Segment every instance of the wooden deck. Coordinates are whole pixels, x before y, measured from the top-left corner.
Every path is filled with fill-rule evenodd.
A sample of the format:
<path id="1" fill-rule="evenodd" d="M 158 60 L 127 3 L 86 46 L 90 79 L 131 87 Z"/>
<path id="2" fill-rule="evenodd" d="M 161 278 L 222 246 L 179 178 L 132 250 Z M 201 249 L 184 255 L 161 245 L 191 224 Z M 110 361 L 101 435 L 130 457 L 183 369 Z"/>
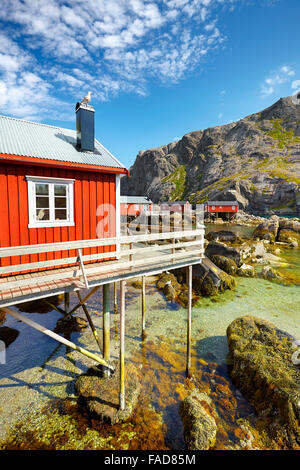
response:
<path id="1" fill-rule="evenodd" d="M 0 257 L 11 255 L 20 255 L 39 252 L 60 251 L 65 248 L 78 250 L 78 257 L 54 260 L 0 268 L 0 274 L 4 275 L 7 271 L 7 276 L 0 278 L 0 308 L 47 297 L 54 295 L 89 288 L 138 276 L 153 275 L 165 271 L 200 263 L 203 256 L 204 228 L 195 230 L 183 232 L 158 233 L 123 237 L 116 239 L 110 238 L 77 242 L 67 242 L 58 244 L 36 245 L 0 249 Z M 118 246 L 118 251 L 95 255 L 81 256 L 81 250 L 85 247 L 114 245 Z M 8 275 L 12 272 L 19 272 L 22 268 L 28 270 L 47 268 L 47 270 L 32 272 L 26 274 Z M 69 267 L 63 267 L 48 269 L 55 263 L 59 266 L 67 263 Z M 112 257 L 119 257 L 109 261 L 97 261 L 97 259 Z M 92 263 L 84 264 L 91 260 Z M 76 265 L 70 266 L 70 262 Z M 159 245 L 155 242 L 165 244 Z"/>

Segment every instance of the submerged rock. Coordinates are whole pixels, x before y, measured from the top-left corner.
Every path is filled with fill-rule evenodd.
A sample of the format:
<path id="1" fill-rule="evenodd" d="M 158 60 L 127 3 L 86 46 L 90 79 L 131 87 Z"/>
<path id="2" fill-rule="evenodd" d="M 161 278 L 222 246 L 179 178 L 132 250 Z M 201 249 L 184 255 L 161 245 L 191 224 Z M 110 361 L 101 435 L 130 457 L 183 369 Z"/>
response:
<path id="1" fill-rule="evenodd" d="M 95 367 L 88 370 L 87 373 L 80 376 L 76 379 L 75 386 L 76 391 L 79 396 L 79 403 L 88 410 L 91 415 L 103 421 L 113 425 L 119 422 L 123 422 L 129 418 L 137 404 L 138 398 L 140 393 L 141 387 L 136 369 L 133 364 L 126 364 L 125 371 L 125 410 L 119 410 L 119 391 L 120 375 L 119 362 L 112 376 L 108 379 L 103 377 L 102 371 Z"/>
<path id="2" fill-rule="evenodd" d="M 18 308 L 21 312 L 32 313 L 42 313 L 40 314 L 48 313 L 54 310 L 53 309 L 53 308 L 45 303 L 44 300 L 48 301 L 52 304 L 56 306 L 60 305 L 63 302 L 64 298 L 64 294 L 61 294 L 49 297 L 48 297 L 44 299 L 40 299 L 28 302 L 18 304 Z"/>
<path id="3" fill-rule="evenodd" d="M 16 339 L 19 335 L 19 331 L 15 329 L 8 327 L 1 327 L 0 330 L 0 341 L 2 341 L 4 342 L 6 347 L 7 347 L 16 340 Z"/>
<path id="4" fill-rule="evenodd" d="M 58 319 L 54 332 L 57 333 L 69 335 L 73 332 L 79 332 L 81 331 L 88 326 L 88 322 L 84 319 L 80 317 L 69 315 L 67 315 L 63 317 L 59 319 Z"/>
<path id="5" fill-rule="evenodd" d="M 214 418 L 210 415 L 206 409 L 208 406 L 210 399 L 205 393 L 201 393 L 195 390 L 182 401 L 180 407 L 180 415 L 182 419 L 184 432 L 184 437 L 188 450 L 208 450 L 214 446 L 216 439 L 217 427 Z"/>
<path id="6" fill-rule="evenodd" d="M 289 448 L 300 444 L 300 371 L 299 366 L 295 365 L 292 359 L 295 349 L 294 338 L 271 323 L 261 319 L 250 316 L 244 316 L 233 321 L 227 329 L 227 335 L 229 350 L 229 373 L 234 383 L 255 408 L 260 418 L 265 420 L 271 436 L 280 440 L 284 439 Z"/>

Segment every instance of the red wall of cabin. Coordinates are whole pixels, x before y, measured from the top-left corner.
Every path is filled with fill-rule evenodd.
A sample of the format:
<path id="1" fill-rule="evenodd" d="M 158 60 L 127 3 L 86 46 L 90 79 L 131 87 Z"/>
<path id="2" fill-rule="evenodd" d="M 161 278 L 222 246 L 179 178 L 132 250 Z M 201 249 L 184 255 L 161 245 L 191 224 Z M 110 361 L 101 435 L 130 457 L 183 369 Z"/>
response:
<path id="1" fill-rule="evenodd" d="M 115 194 L 115 174 L 110 174 L 52 168 L 45 168 L 27 165 L 0 164 L 0 185 L 1 191 L 0 214 L 0 247 L 6 247 L 90 239 L 112 237 L 116 235 L 115 214 L 109 214 L 107 209 L 106 214 L 96 216 L 97 207 L 101 204 L 107 204 L 116 205 Z M 28 228 L 28 196 L 26 175 L 74 179 L 74 226 L 64 227 Z M 1 266 L 48 260 L 71 256 L 77 256 L 77 250 L 65 250 L 61 252 L 35 254 L 1 259 Z M 113 251 L 115 246 L 99 247 L 84 250 L 84 255 Z M 98 225 L 98 238 L 96 229 Z"/>
<path id="2" fill-rule="evenodd" d="M 233 210 L 232 207 L 234 206 L 225 205 L 227 206 L 214 206 L 214 209 L 212 209 L 212 206 L 207 206 L 207 211 L 212 213 L 219 212 L 237 212 L 238 208 L 239 207 L 235 205 Z"/>

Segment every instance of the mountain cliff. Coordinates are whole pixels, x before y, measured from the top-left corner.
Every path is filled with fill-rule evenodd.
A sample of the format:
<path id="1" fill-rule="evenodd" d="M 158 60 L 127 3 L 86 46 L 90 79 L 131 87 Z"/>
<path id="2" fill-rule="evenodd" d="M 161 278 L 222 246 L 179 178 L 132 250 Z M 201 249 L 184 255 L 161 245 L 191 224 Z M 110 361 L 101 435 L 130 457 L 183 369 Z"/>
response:
<path id="1" fill-rule="evenodd" d="M 122 178 L 122 194 L 133 195 L 146 195 L 156 202 L 186 199 L 194 203 L 202 203 L 208 200 L 237 200 L 241 208 L 249 212 L 266 213 L 273 211 L 288 213 L 300 212 L 300 104 L 294 104 L 290 96 L 279 100 L 271 106 L 258 113 L 250 115 L 236 122 L 188 133 L 177 142 L 160 147 L 138 152 L 134 165 L 130 169 L 130 176 Z"/>

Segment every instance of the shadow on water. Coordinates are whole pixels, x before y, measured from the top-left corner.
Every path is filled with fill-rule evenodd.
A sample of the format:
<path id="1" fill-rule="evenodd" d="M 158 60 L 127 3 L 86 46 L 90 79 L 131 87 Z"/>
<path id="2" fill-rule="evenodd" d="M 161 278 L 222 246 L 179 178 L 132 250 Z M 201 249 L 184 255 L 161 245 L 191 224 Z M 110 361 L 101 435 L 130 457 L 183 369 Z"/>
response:
<path id="1" fill-rule="evenodd" d="M 226 336 L 213 336 L 209 337 L 206 337 L 196 342 L 195 347 L 196 355 L 197 359 L 203 359 L 208 362 L 213 362 L 224 363 L 226 360 L 226 356 L 228 353 L 228 347 L 227 340 Z"/>

